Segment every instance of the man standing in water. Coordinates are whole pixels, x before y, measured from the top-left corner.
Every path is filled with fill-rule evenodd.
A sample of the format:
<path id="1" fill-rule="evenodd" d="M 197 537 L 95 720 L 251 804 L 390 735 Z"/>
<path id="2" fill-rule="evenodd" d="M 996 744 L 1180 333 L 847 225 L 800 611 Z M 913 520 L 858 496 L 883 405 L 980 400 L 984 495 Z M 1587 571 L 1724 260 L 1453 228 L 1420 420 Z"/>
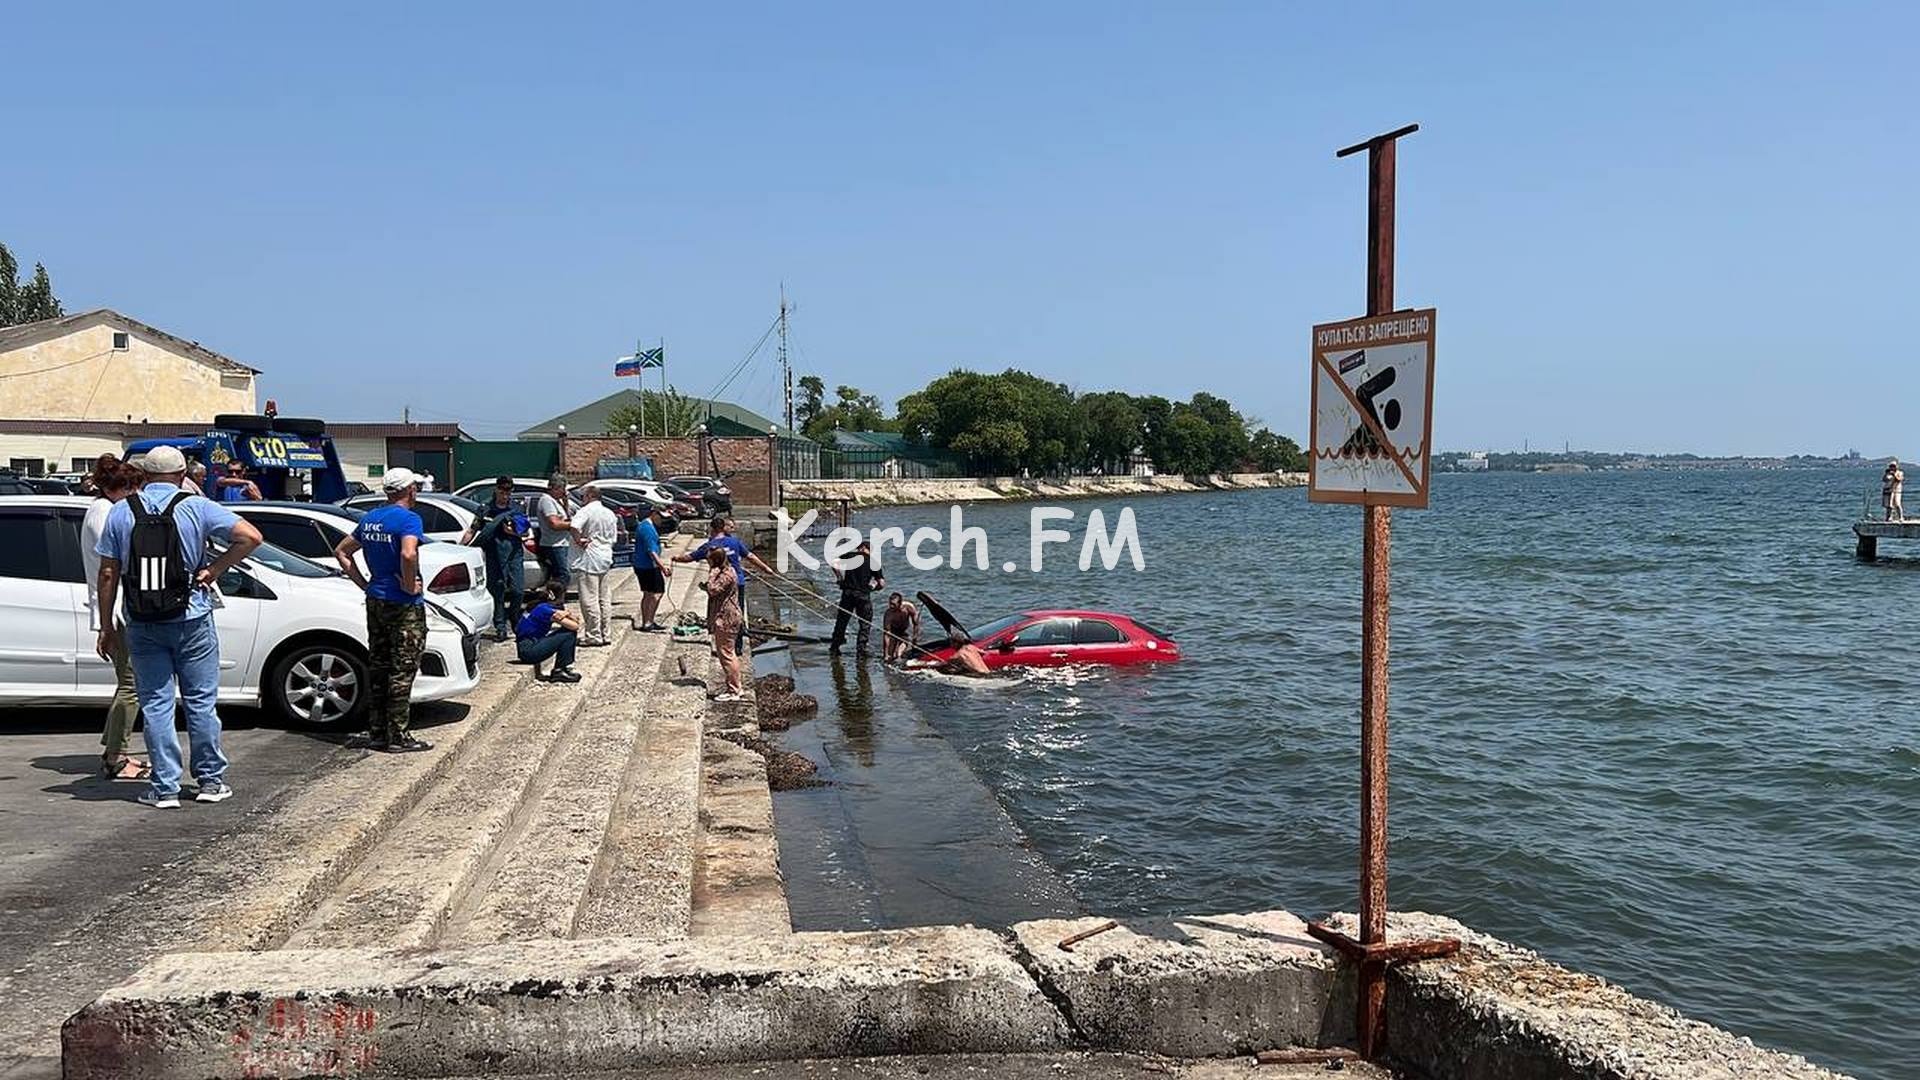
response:
<path id="1" fill-rule="evenodd" d="M 907 661 L 917 649 L 920 623 L 917 606 L 905 599 L 902 593 L 895 591 L 889 596 L 884 616 L 884 641 L 883 662 Z"/>
<path id="2" fill-rule="evenodd" d="M 871 626 L 873 619 L 871 593 L 886 584 L 882 573 L 873 563 L 870 542 L 863 540 L 857 546 L 858 563 L 844 569 L 830 564 L 830 568 L 841 586 L 834 629 L 828 650 L 830 655 L 838 655 L 845 644 L 849 620 L 857 619 L 857 653 L 864 657 L 869 651 Z"/>
<path id="3" fill-rule="evenodd" d="M 1904 480 L 1904 473 L 1897 459 L 1890 459 L 1883 475 L 1883 505 L 1886 521 L 1904 521 L 1904 511 L 1902 503 L 1902 492 Z"/>

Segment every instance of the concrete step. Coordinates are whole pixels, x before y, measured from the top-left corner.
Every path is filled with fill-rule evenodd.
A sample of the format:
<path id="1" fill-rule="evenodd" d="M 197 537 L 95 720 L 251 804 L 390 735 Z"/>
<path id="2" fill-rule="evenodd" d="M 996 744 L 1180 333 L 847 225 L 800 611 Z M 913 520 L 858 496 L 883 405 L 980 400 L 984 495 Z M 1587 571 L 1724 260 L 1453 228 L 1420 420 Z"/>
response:
<path id="1" fill-rule="evenodd" d="M 496 716 L 462 766 L 433 785 L 363 858 L 361 862 L 284 942 L 287 948 L 390 947 L 409 948 L 431 945 L 499 845 L 523 820 L 529 793 L 543 790 L 542 773 L 555 767 L 558 755 L 575 733 L 577 721 L 609 666 L 609 656 L 616 648 L 582 649 L 575 665 L 584 678 L 580 684 L 533 683 L 521 692 L 514 707 Z"/>
<path id="2" fill-rule="evenodd" d="M 622 787 L 609 815 L 598 858 L 572 927 L 572 937 L 628 936 L 650 938 L 686 938 L 691 924 L 694 868 L 698 850 L 702 718 L 709 706 L 698 673 L 703 663 L 711 663 L 706 642 L 674 641 L 660 634 L 661 654 Z M 674 610 L 702 608 L 693 573 L 677 573 L 669 582 L 669 604 Z"/>
<path id="3" fill-rule="evenodd" d="M 744 662 L 743 681 L 749 698 L 739 705 L 714 707 L 707 713 L 703 743 L 700 849 L 696 861 L 691 932 L 694 936 L 791 934 L 791 915 L 779 866 L 779 853 L 766 761 L 762 756 L 722 737 L 723 732 L 757 738 L 760 733 L 751 657 Z M 717 661 L 709 658 L 704 677 L 717 683 L 723 679 Z"/>
<path id="4" fill-rule="evenodd" d="M 368 751 L 349 767 L 330 774 L 300 794 L 272 819 L 224 838 L 218 849 L 201 853 L 201 862 L 218 868 L 233 883 L 218 891 L 217 917 L 182 921 L 196 933 L 169 948 L 214 951 L 276 948 L 360 865 L 367 854 L 430 790 L 464 767 L 468 758 L 500 718 L 514 710 L 531 682 L 529 668 L 501 664 L 489 649 L 506 648 L 483 643 L 481 684 L 463 702 L 467 711 L 462 719 L 421 731 L 435 746 L 430 752 L 390 756 Z"/>
<path id="5" fill-rule="evenodd" d="M 651 703 L 668 646 L 667 634 L 623 633 L 605 674 L 592 689 L 556 768 L 546 775 L 544 790 L 530 794 L 531 807 L 522 828 L 502 842 L 493 863 L 470 891 L 468 902 L 457 908 L 442 939 L 448 943 L 475 944 L 572 936 L 607 837 L 608 825 L 631 770 L 638 736 L 654 719 Z"/>

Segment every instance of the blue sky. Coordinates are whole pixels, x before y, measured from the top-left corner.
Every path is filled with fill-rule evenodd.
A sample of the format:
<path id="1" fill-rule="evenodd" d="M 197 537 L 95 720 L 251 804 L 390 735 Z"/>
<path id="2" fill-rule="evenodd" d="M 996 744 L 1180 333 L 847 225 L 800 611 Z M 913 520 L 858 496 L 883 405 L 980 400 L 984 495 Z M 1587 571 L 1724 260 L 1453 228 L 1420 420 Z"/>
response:
<path id="1" fill-rule="evenodd" d="M 110 305 L 258 366 L 284 411 L 342 419 L 457 418 L 482 435 L 508 432 L 620 387 L 610 363 L 639 337 L 667 340 L 675 385 L 705 394 L 767 326 L 783 279 L 795 303 L 796 369 L 896 398 L 953 366 L 1023 367 L 1082 389 L 1220 393 L 1284 432 L 1305 433 L 1309 326 L 1363 312 L 1364 164 L 1333 149 L 1408 121 L 1424 128 L 1401 147 L 1399 303 L 1439 308 L 1436 437 L 1445 448 L 1552 446 L 1755 453 L 1919 450 L 1920 369 L 1901 333 L 1914 304 L 1918 7 L 1911 5 L 1134 5 L 413 5 L 37 5 L 10 13 L 0 236 L 25 262 L 46 261 L 68 309 Z M 776 379 L 761 362 L 728 395 L 772 410 Z"/>

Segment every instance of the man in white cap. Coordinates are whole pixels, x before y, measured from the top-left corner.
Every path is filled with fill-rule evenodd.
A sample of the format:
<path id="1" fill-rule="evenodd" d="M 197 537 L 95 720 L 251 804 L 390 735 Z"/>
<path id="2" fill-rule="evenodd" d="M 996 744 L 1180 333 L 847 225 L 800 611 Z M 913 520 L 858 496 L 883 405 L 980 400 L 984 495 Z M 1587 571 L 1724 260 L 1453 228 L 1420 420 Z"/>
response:
<path id="1" fill-rule="evenodd" d="M 155 808 L 178 808 L 182 768 L 175 723 L 176 688 L 185 716 L 198 802 L 217 803 L 231 797 L 216 705 L 220 674 L 219 641 L 213 615 L 217 580 L 261 544 L 259 530 L 210 499 L 181 490 L 188 465 L 176 447 L 160 446 L 135 462 L 147 476 L 146 486 L 111 508 L 95 551 L 101 559 L 97 585 L 101 612 L 110 614 L 125 595 L 126 641 L 152 767 L 149 789 L 139 801 Z M 103 617 L 97 649 L 107 656 L 119 631 L 112 617 Z M 224 542 L 227 548 L 215 558 L 208 542 Z"/>
<path id="2" fill-rule="evenodd" d="M 424 539 L 423 523 L 414 508 L 422 479 L 409 468 L 387 469 L 381 481 L 388 503 L 363 515 L 352 535 L 341 539 L 334 552 L 342 571 L 365 591 L 369 649 L 368 724 L 367 743 L 373 749 L 394 754 L 430 750 L 432 745 L 410 734 L 410 699 L 426 636 L 424 600 L 419 563 L 419 545 Z M 368 573 L 363 575 L 353 555 L 364 551 Z"/>

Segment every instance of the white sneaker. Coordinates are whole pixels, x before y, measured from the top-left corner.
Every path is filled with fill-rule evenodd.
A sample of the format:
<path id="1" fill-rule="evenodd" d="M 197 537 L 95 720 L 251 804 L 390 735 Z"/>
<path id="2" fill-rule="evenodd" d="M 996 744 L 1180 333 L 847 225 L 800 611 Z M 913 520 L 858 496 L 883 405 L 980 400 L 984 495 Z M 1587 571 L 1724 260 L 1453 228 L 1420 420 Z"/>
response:
<path id="1" fill-rule="evenodd" d="M 234 794 L 234 790 L 223 782 L 219 781 L 209 781 L 201 784 L 195 798 L 198 803 L 217 803 L 231 798 Z"/>
<path id="2" fill-rule="evenodd" d="M 178 794 L 159 795 L 150 788 L 138 795 L 138 801 L 142 804 L 158 809 L 178 809 L 181 805 Z"/>
<path id="3" fill-rule="evenodd" d="M 717 703 L 726 703 L 744 700 L 745 696 L 743 693 L 726 691 L 714 696 L 711 700 Z"/>

